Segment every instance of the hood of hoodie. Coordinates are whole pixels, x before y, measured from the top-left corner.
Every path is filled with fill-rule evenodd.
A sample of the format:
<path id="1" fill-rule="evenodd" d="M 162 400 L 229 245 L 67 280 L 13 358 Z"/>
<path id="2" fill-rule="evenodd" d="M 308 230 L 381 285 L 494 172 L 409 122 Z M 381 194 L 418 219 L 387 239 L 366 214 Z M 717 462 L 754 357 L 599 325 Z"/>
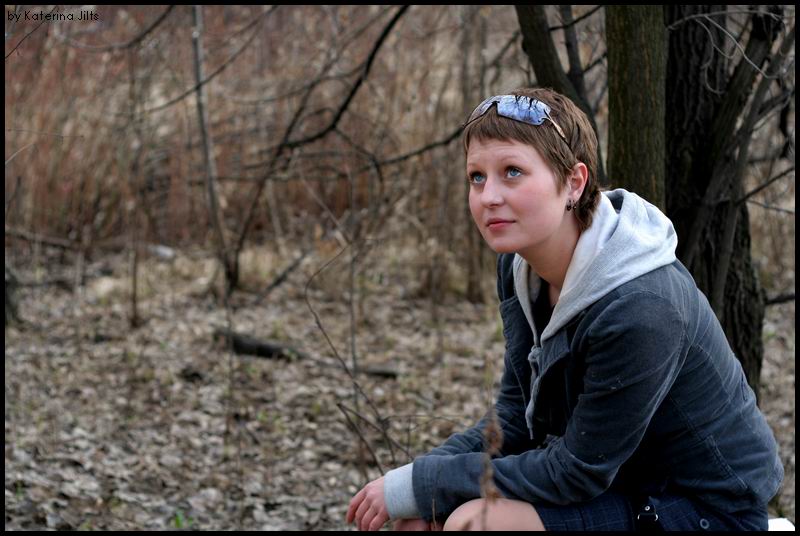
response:
<path id="1" fill-rule="evenodd" d="M 622 189 L 603 192 L 591 226 L 581 234 L 572 257 L 558 301 L 546 328 L 540 337 L 534 324 L 532 313 L 532 302 L 536 300 L 541 286 L 541 279 L 521 256 L 515 255 L 513 266 L 515 290 L 526 317 L 533 330 L 536 347 L 553 335 L 580 312 L 619 286 L 651 271 L 674 262 L 677 243 L 677 236 L 671 221 L 656 207 L 635 194 Z"/>

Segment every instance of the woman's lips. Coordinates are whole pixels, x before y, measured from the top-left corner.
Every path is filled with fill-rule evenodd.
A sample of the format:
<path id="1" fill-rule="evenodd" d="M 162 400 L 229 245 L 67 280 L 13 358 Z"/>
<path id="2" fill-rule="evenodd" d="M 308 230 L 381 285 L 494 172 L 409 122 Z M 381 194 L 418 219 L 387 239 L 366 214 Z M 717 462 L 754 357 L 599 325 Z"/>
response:
<path id="1" fill-rule="evenodd" d="M 515 222 L 509 221 L 496 221 L 498 222 L 493 222 L 488 225 L 488 229 L 492 231 L 498 231 L 506 228 Z"/>

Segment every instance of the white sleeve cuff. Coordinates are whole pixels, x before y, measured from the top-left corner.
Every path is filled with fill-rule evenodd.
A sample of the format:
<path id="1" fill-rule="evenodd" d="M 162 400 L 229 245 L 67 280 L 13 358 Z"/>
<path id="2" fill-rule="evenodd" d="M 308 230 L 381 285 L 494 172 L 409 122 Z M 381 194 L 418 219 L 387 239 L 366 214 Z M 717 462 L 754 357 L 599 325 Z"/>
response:
<path id="1" fill-rule="evenodd" d="M 420 513 L 417 507 L 416 501 L 414 496 L 412 474 L 413 462 L 406 465 L 388 472 L 384 477 L 384 498 L 388 514 L 392 520 L 399 519 L 411 519 L 420 517 Z"/>

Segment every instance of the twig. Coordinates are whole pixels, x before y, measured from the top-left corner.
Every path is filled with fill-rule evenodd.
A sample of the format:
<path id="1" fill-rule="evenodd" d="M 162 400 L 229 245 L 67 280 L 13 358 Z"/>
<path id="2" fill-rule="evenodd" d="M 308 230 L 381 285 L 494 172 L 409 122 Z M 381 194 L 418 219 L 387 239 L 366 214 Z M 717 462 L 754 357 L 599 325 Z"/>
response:
<path id="1" fill-rule="evenodd" d="M 209 208 L 209 218 L 212 223 L 216 239 L 217 253 L 218 258 L 224 269 L 225 279 L 225 294 L 229 294 L 236 283 L 233 264 L 230 258 L 222 224 L 222 217 L 216 191 L 216 178 L 217 172 L 212 135 L 208 126 L 208 112 L 205 106 L 205 91 L 200 83 L 203 79 L 203 29 L 202 6 L 196 5 L 193 9 L 195 27 L 192 33 L 193 40 L 195 78 L 197 82 L 196 89 L 196 100 L 198 117 L 203 145 L 203 152 L 206 171 L 206 184 Z"/>
<path id="2" fill-rule="evenodd" d="M 79 138 L 83 139 L 86 136 L 80 135 L 66 135 L 55 133 L 47 132 L 43 132 L 35 130 L 28 129 L 12 128 L 6 128 L 5 131 L 8 132 L 23 132 L 32 133 L 40 135 L 47 135 L 62 138 Z"/>
<path id="3" fill-rule="evenodd" d="M 383 424 L 392 421 L 388 417 L 381 421 L 381 425 L 379 425 L 342 403 L 337 403 L 343 411 L 348 411 L 354 414 L 355 416 L 363 421 L 378 432 L 384 435 L 387 427 Z M 412 456 L 408 449 L 404 447 L 400 443 L 393 439 L 389 438 L 390 444 L 397 447 L 411 460 Z"/>
<path id="4" fill-rule="evenodd" d="M 291 273 L 303 260 L 309 254 L 310 250 L 306 250 L 297 258 L 275 278 L 256 301 L 254 306 L 259 306 L 263 301 L 273 290 L 286 281 L 288 277 Z"/>
<path id="5" fill-rule="evenodd" d="M 16 156 L 24 150 L 34 145 L 39 142 L 31 142 L 31 143 L 23 147 L 18 150 L 13 154 L 5 161 L 5 165 L 7 166 Z"/>
<path id="6" fill-rule="evenodd" d="M 21 229 L 17 229 L 5 226 L 5 234 L 31 242 L 39 243 L 50 246 L 70 250 L 77 249 L 79 246 L 74 242 L 57 238 L 49 237 L 28 232 Z"/>
<path id="7" fill-rule="evenodd" d="M 384 475 L 385 473 L 380 463 L 377 455 L 376 455 L 368 441 L 364 438 L 359 428 L 352 421 L 347 413 L 343 409 L 340 403 L 337 402 L 337 406 L 344 415 L 353 430 L 358 436 L 360 438 L 361 442 L 369 451 L 373 459 L 381 474 Z"/>
<path id="8" fill-rule="evenodd" d="M 559 26 L 554 26 L 549 28 L 549 31 L 552 32 L 559 30 L 566 29 L 574 26 L 581 21 L 591 16 L 600 9 L 604 7 L 603 5 L 598 5 L 583 15 L 573 20 L 567 24 Z"/>
<path id="9" fill-rule="evenodd" d="M 139 34 L 127 42 L 102 46 L 88 45 L 76 42 L 70 38 L 65 38 L 68 44 L 77 48 L 93 52 L 97 52 L 116 51 L 128 49 L 134 47 L 161 24 L 175 7 L 175 5 L 170 5 L 153 23 Z"/>
<path id="10" fill-rule="evenodd" d="M 756 14 L 764 16 L 769 16 L 774 18 L 777 20 L 782 20 L 782 18 L 772 13 L 762 12 L 755 10 L 727 10 L 723 11 L 716 11 L 700 14 L 689 15 L 672 23 L 671 25 L 667 27 L 667 30 L 673 30 L 679 25 L 690 20 L 701 18 L 707 18 L 713 16 L 719 15 L 742 14 Z"/>
<path id="11" fill-rule="evenodd" d="M 781 294 L 769 299 L 765 302 L 765 306 L 780 304 L 792 301 L 795 301 L 795 293 L 788 293 L 786 294 Z"/>
<path id="12" fill-rule="evenodd" d="M 318 132 L 302 139 L 290 141 L 286 142 L 286 149 L 289 149 L 308 144 L 322 138 L 335 129 L 344 113 L 348 109 L 351 102 L 360 88 L 366 80 L 378 52 L 398 21 L 410 6 L 406 5 L 401 7 L 395 15 L 389 22 L 380 35 L 363 65 L 363 71 L 352 87 L 349 93 L 340 105 L 329 125 Z"/>
<path id="13" fill-rule="evenodd" d="M 364 398 L 368 406 L 377 420 L 383 422 L 381 415 L 374 403 L 364 391 L 356 379 L 354 372 L 349 369 L 345 361 L 339 354 L 323 326 L 318 315 L 311 305 L 308 295 L 310 285 L 314 278 L 331 264 L 348 249 L 353 246 L 351 242 L 338 253 L 309 278 L 304 289 L 304 299 L 317 325 L 331 349 L 335 357 L 343 369 L 350 379 L 358 393 Z M 384 429 L 384 438 L 388 441 L 392 441 Z"/>
<path id="14" fill-rule="evenodd" d="M 42 17 L 42 21 L 32 30 L 22 38 L 18 44 L 5 56 L 6 61 L 12 53 L 17 50 L 20 45 L 46 21 L 50 18 L 46 16 Z M 57 4 L 48 14 L 48 16 L 54 12 L 58 8 Z"/>
<path id="15" fill-rule="evenodd" d="M 751 197 L 763 190 L 773 183 L 780 179 L 784 176 L 795 171 L 795 166 L 791 166 L 791 167 L 779 174 L 766 181 L 766 182 L 745 195 L 741 198 L 736 201 L 737 204 L 740 204 L 746 201 Z"/>
<path id="16" fill-rule="evenodd" d="M 10 210 L 13 205 L 13 203 L 18 196 L 20 190 L 22 177 L 18 175 L 14 191 L 11 196 L 6 200 L 5 207 L 5 221 L 7 222 L 8 217 Z"/>
<path id="17" fill-rule="evenodd" d="M 759 202 L 752 199 L 747 200 L 747 204 L 748 203 L 756 205 L 766 209 L 793 215 L 795 214 L 795 211 L 790 209 L 786 209 L 779 207 L 774 206 Z"/>
<path id="18" fill-rule="evenodd" d="M 190 88 L 170 101 L 162 105 L 142 111 L 142 114 L 147 114 L 162 111 L 176 104 L 192 94 L 215 78 L 236 60 L 252 42 L 259 32 L 255 31 L 253 33 L 240 48 L 236 51 L 217 69 L 205 78 L 198 82 L 194 87 Z M 264 16 L 274 11 L 279 6 L 273 6 L 270 10 L 263 13 L 252 22 L 246 29 L 250 29 L 261 21 Z"/>

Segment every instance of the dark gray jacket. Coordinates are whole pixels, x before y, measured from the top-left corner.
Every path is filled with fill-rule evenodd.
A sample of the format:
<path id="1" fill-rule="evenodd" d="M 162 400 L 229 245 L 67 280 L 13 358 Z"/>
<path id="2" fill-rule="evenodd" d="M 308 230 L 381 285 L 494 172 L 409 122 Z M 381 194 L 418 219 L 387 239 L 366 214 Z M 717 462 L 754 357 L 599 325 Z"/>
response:
<path id="1" fill-rule="evenodd" d="M 783 476 L 776 443 L 712 309 L 686 269 L 674 256 L 677 240 L 672 224 L 656 207 L 632 193 L 621 189 L 603 193 L 591 227 L 583 232 L 574 251 L 557 304 L 545 329 L 537 329 L 531 305 L 541 290 L 541 280 L 521 257 L 509 254 L 498 257 L 497 287 L 506 343 L 505 368 L 495 408 L 503 431 L 503 449 L 492 461 L 495 485 L 503 496 L 535 503 L 569 504 L 589 500 L 611 489 L 634 495 L 658 492 L 667 487 L 727 513 L 765 504 L 776 493 Z M 483 467 L 483 419 L 473 428 L 450 437 L 441 447 L 386 475 L 384 493 L 391 518 L 405 517 L 444 518 L 462 503 L 481 496 L 479 483 Z"/>
<path id="2" fill-rule="evenodd" d="M 500 255 L 498 262 L 498 292 L 506 342 L 505 369 L 496 406 L 504 437 L 502 452 L 492 460 L 495 483 L 502 496 L 534 503 L 542 500 L 561 505 L 589 500 L 612 488 L 629 493 L 670 487 L 727 513 L 768 503 L 784 477 L 773 434 L 755 403 L 755 398 L 713 312 L 686 269 L 678 261 L 622 285 L 585 310 L 544 343 L 539 373 L 532 390 L 534 439 L 530 439 L 524 413 L 529 401 L 530 366 L 527 359 L 534 338 L 514 290 L 511 255 Z M 444 445 L 413 461 L 413 491 L 421 516 L 426 519 L 443 519 L 463 502 L 480 496 L 484 419 L 468 431 L 451 436 Z M 541 444 L 547 435 L 557 436 L 545 446 Z"/>

